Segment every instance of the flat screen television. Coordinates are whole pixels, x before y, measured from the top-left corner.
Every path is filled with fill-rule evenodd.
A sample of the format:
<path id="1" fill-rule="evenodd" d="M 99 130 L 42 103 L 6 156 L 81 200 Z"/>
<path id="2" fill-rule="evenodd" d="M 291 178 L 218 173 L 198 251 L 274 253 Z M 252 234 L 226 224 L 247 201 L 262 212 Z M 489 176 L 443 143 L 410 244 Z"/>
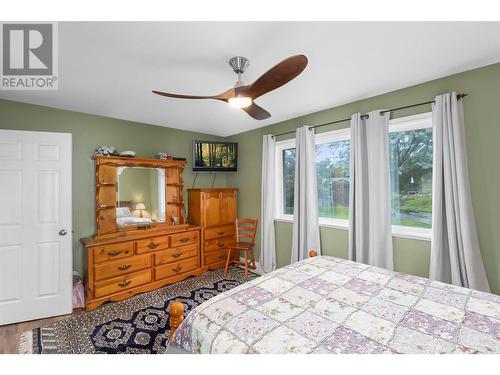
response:
<path id="1" fill-rule="evenodd" d="M 192 147 L 193 159 L 193 172 L 237 172 L 238 145 L 237 143 L 225 142 L 201 141 L 195 140 Z"/>

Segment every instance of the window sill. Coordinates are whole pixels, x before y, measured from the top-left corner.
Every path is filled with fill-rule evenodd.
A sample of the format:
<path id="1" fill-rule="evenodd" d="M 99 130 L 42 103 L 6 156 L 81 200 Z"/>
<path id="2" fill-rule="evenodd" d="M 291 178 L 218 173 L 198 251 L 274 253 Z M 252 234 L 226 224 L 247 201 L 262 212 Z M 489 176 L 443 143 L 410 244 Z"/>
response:
<path id="1" fill-rule="evenodd" d="M 349 225 L 349 220 L 335 219 L 319 218 L 319 223 L 320 227 L 349 230 L 348 229 Z"/>
<path id="2" fill-rule="evenodd" d="M 432 230 L 428 228 L 407 227 L 394 225 L 392 227 L 392 232 L 393 236 L 404 238 L 420 240 L 427 241 L 431 241 L 432 234 Z"/>
<path id="3" fill-rule="evenodd" d="M 432 233 L 431 229 L 423 228 L 418 228 L 398 226 L 392 226 L 392 236 L 397 237 L 417 240 L 424 241 L 431 241 L 431 237 Z M 319 219 L 319 226 L 322 227 L 335 229 L 348 230 L 348 220 Z M 274 221 L 276 222 L 293 223 L 293 218 L 290 214 L 290 216 L 283 216 L 275 218 Z"/>
<path id="4" fill-rule="evenodd" d="M 274 221 L 281 222 L 289 223 L 293 223 L 293 216 L 287 216 L 283 215 L 283 216 L 278 217 L 274 219 Z"/>

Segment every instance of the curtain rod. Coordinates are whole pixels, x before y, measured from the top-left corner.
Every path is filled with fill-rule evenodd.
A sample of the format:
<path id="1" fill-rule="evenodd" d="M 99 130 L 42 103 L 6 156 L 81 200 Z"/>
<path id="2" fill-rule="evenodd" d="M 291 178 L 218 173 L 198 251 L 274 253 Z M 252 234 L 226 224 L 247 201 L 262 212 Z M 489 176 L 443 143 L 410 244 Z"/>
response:
<path id="1" fill-rule="evenodd" d="M 380 115 L 384 115 L 386 113 L 404 109 L 425 105 L 431 104 L 435 102 L 435 100 L 424 102 L 415 104 L 404 106 L 386 110 L 380 111 Z M 320 127 L 350 121 L 352 118 L 343 119 L 330 122 L 324 123 L 310 127 L 310 130 Z M 283 135 L 295 133 L 296 129 L 291 131 L 285 132 L 273 135 L 273 137 L 277 137 Z M 464 93 L 457 94 L 457 99 L 459 100 L 469 95 L 470 94 Z M 360 117 L 364 119 L 369 118 L 369 114 L 365 114 Z"/>

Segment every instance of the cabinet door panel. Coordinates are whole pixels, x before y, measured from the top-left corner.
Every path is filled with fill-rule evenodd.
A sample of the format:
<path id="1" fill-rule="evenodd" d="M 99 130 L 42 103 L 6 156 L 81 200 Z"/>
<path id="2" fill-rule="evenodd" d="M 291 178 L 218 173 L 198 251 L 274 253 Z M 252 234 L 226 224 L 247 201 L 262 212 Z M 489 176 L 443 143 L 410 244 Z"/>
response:
<path id="1" fill-rule="evenodd" d="M 213 193 L 203 193 L 202 197 L 204 209 L 203 210 L 203 226 L 210 226 L 219 225 L 221 220 L 220 194 L 217 192 Z"/>
<path id="2" fill-rule="evenodd" d="M 232 192 L 228 193 L 224 192 L 225 193 L 221 193 L 221 224 L 229 224 L 234 223 L 237 215 L 236 193 Z"/>

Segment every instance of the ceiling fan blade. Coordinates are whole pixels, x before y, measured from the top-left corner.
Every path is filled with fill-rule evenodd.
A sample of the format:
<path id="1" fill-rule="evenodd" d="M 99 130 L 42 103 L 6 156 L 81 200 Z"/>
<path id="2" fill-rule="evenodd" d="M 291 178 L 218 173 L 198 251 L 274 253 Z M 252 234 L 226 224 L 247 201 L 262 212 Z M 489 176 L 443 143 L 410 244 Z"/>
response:
<path id="1" fill-rule="evenodd" d="M 170 93 L 162 92 L 153 90 L 152 92 L 158 95 L 168 97 L 186 99 L 213 99 L 216 97 L 214 96 L 202 96 L 186 95 Z"/>
<path id="2" fill-rule="evenodd" d="M 251 105 L 247 107 L 241 109 L 244 111 L 253 118 L 257 120 L 263 120 L 268 118 L 272 115 L 267 111 L 261 107 L 254 103 L 251 104 Z"/>
<path id="3" fill-rule="evenodd" d="M 234 96 L 235 96 L 235 92 L 234 88 L 231 88 L 220 94 L 209 96 L 187 95 L 171 93 L 164 92 L 153 90 L 152 92 L 158 95 L 167 97 L 185 99 L 213 99 L 226 101 L 230 98 Z"/>
<path id="4" fill-rule="evenodd" d="M 292 80 L 302 72 L 307 65 L 308 61 L 307 57 L 303 55 L 294 55 L 282 61 L 267 71 L 245 90 L 245 95 L 247 95 L 254 99 L 280 87 Z"/>

